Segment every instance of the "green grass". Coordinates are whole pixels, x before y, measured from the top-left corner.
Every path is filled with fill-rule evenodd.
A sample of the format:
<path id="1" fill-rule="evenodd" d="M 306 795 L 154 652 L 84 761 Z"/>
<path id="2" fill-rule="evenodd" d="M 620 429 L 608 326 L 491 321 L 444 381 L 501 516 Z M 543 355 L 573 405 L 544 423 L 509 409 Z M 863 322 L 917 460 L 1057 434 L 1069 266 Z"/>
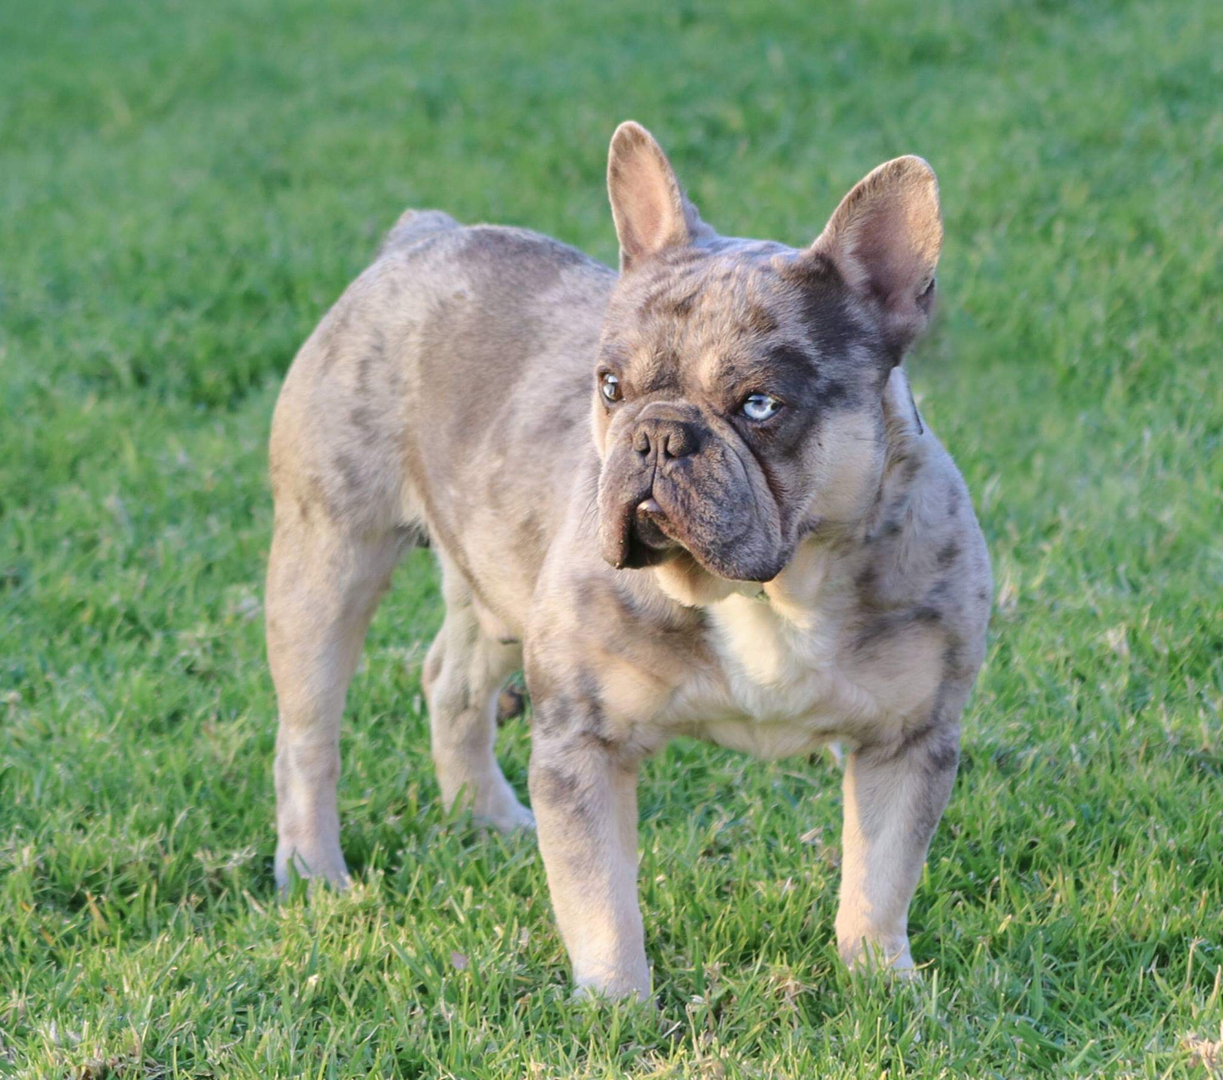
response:
<path id="1" fill-rule="evenodd" d="M 1223 394 L 1219 352 L 1223 307 L 1223 5 L 1207 0 L 1156 3 L 932 2 L 679 4 L 377 3 L 372 0 L 146 1 L 0 5 L 0 1072 L 29 1077 L 899 1077 L 1207 1077 L 1211 1041 L 1223 1039 Z M 699 744 L 676 744 L 647 767 L 642 788 L 642 896 L 660 1009 L 573 1004 L 534 843 L 489 838 L 439 812 L 419 688 L 419 663 L 441 611 L 428 556 L 408 559 L 374 625 L 345 724 L 344 846 L 359 883 L 349 893 L 276 903 L 271 875 L 274 702 L 262 652 L 260 594 L 270 517 L 264 446 L 277 384 L 298 345 L 405 205 L 443 207 L 459 217 L 528 224 L 613 259 L 602 177 L 608 135 L 630 115 L 657 130 L 707 218 L 727 232 L 806 241 L 857 177 L 888 156 L 921 152 L 940 172 L 947 222 L 940 319 L 909 364 L 925 411 L 966 472 L 991 546 L 999 591 L 989 658 L 965 722 L 963 769 L 913 906 L 914 954 L 929 966 L 920 985 L 898 989 L 841 971 L 830 944 L 837 878 L 838 776 L 824 761 L 763 764 Z M 518 721 L 502 737 L 509 776 L 523 792 L 528 730 Z"/>

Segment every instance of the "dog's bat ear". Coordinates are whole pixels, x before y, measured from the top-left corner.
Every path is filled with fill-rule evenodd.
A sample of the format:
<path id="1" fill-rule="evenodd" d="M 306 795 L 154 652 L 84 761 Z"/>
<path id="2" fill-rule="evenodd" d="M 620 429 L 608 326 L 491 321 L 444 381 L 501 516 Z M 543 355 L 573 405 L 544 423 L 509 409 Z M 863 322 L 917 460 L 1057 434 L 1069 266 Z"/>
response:
<path id="1" fill-rule="evenodd" d="M 943 236 L 937 179 L 931 167 L 921 157 L 903 156 L 879 166 L 858 183 L 841 202 L 809 252 L 830 259 L 850 289 L 882 304 L 888 335 L 903 348 L 925 326 L 933 300 L 935 274 Z"/>
<path id="2" fill-rule="evenodd" d="M 609 196 L 620 247 L 620 269 L 624 272 L 637 262 L 670 247 L 688 244 L 708 230 L 684 193 L 664 152 L 650 133 L 635 121 L 625 121 L 615 131 L 609 149 L 608 174 Z"/>

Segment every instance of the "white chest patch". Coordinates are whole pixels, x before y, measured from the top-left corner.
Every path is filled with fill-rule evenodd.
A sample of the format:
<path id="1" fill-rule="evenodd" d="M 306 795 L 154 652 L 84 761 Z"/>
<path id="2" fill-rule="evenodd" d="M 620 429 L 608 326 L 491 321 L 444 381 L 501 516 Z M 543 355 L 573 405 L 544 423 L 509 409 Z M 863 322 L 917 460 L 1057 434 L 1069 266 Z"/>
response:
<path id="1" fill-rule="evenodd" d="M 708 607 L 711 642 L 718 662 L 715 677 L 698 679 L 677 697 L 667 721 L 690 733 L 728 747 L 770 759 L 808 752 L 832 738 L 845 735 L 843 720 L 858 710 L 874 711 L 865 695 L 849 686 L 838 673 L 835 659 L 840 621 L 828 616 L 796 623 L 782 613 L 770 602 L 738 594 Z"/>
<path id="2" fill-rule="evenodd" d="M 697 672 L 674 697 L 662 721 L 664 726 L 768 759 L 805 753 L 833 739 L 851 743 L 894 736 L 902 731 L 910 718 L 928 712 L 941 680 L 942 635 L 933 628 L 913 627 L 863 650 L 846 646 L 859 621 L 852 582 L 839 580 L 839 569 L 813 544 L 758 596 L 737 593 L 706 606 L 714 669 Z"/>
<path id="3" fill-rule="evenodd" d="M 803 717 L 828 696 L 833 670 L 836 627 L 827 624 L 798 626 L 778 614 L 768 601 L 735 595 L 710 608 L 712 632 L 725 677 L 730 701 L 740 712 L 758 722 L 780 722 Z"/>

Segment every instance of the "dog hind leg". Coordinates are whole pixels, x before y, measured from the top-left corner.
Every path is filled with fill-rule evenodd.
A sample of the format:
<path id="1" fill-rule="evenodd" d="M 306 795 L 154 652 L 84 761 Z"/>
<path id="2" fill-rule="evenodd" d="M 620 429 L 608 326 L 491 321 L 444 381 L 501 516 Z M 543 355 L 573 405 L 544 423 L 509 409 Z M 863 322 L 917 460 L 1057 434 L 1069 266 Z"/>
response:
<path id="1" fill-rule="evenodd" d="M 505 644 L 482 628 L 470 588 L 459 570 L 442 555 L 446 615 L 442 627 L 428 651 L 422 677 L 430 715 L 431 747 L 443 803 L 449 810 L 458 800 L 469 808 L 476 819 L 505 832 L 535 824 L 531 812 L 522 805 L 498 765 L 494 751 L 497 728 L 498 699 L 505 681 L 521 664 L 521 650 L 517 643 Z"/>
<path id="2" fill-rule="evenodd" d="M 316 513 L 310 517 L 278 505 L 268 571 L 266 603 L 268 654 L 279 705 L 279 724 L 274 771 L 277 800 L 278 843 L 275 858 L 275 878 L 282 889 L 289 883 L 292 866 L 303 876 L 324 879 L 341 886 L 349 879 L 340 846 L 336 788 L 340 769 L 339 732 L 345 697 L 372 615 L 387 586 L 402 544 L 394 535 L 355 535 Z"/>

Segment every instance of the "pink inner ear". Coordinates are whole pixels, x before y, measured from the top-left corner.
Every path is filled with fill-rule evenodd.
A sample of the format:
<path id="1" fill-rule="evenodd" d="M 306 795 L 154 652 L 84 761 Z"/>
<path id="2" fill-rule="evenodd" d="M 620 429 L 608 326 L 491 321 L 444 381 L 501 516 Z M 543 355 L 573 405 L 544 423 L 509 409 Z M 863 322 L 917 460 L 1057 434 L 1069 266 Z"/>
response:
<path id="1" fill-rule="evenodd" d="M 924 292 L 932 279 L 938 255 L 937 217 L 932 226 L 929 213 L 901 193 L 890 198 L 873 198 L 848 224 L 843 238 L 845 260 L 853 263 L 860 285 L 888 304 L 909 307 Z"/>
<path id="2" fill-rule="evenodd" d="M 917 303 L 932 283 L 941 245 L 942 234 L 936 180 L 928 165 L 916 157 L 899 158 L 877 168 L 853 189 L 837 209 L 816 246 L 834 261 L 849 286 L 879 299 L 897 315 L 918 314 L 926 305 Z"/>
<path id="3" fill-rule="evenodd" d="M 689 210 L 666 156 L 651 135 L 637 124 L 625 122 L 613 136 L 609 157 L 608 184 L 615 222 L 621 245 L 623 267 L 633 259 L 655 253 L 668 246 L 685 242 L 691 235 L 686 214 Z"/>
<path id="4" fill-rule="evenodd" d="M 650 164 L 638 164 L 618 192 L 623 223 L 622 245 L 634 254 L 656 251 L 667 242 L 670 225 L 665 211 L 670 201 L 666 182 Z"/>

